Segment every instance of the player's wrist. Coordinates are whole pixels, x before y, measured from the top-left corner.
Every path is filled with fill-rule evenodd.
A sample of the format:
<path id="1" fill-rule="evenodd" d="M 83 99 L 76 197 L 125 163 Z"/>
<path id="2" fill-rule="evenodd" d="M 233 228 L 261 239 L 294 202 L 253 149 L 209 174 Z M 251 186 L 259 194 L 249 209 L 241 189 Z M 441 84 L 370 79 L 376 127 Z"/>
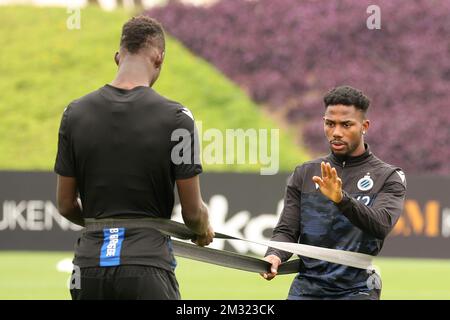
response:
<path id="1" fill-rule="evenodd" d="M 344 194 L 343 194 L 342 190 L 338 193 L 337 194 L 334 200 L 333 200 L 336 204 L 340 203 L 343 199 L 344 198 Z"/>

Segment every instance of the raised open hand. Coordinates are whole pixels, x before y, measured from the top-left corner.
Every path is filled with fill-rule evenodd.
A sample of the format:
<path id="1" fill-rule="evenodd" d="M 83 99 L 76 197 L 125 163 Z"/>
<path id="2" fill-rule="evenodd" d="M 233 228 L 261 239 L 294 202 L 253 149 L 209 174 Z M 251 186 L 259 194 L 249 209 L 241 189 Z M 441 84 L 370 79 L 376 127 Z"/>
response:
<path id="1" fill-rule="evenodd" d="M 318 184 L 319 188 L 323 195 L 324 195 L 335 203 L 339 203 L 342 199 L 343 195 L 342 194 L 342 180 L 338 177 L 336 169 L 331 167 L 330 163 L 321 162 L 321 171 L 322 177 L 315 176 L 311 179 Z"/>

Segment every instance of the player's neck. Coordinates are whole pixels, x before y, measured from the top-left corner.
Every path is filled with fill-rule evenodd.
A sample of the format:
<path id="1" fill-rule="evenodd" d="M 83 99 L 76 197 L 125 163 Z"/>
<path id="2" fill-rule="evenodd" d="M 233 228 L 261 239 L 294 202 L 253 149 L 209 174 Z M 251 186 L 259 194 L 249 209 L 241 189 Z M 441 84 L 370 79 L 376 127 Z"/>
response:
<path id="1" fill-rule="evenodd" d="M 359 148 L 355 149 L 350 155 L 347 156 L 350 157 L 355 158 L 362 155 L 366 152 L 366 148 L 364 142 L 363 142 L 357 147 Z"/>
<path id="2" fill-rule="evenodd" d="M 110 84 L 116 87 L 126 89 L 131 89 L 138 86 L 150 86 L 155 76 L 156 72 L 155 68 L 147 63 L 143 63 L 143 61 L 139 61 L 135 59 L 127 59 L 119 64 L 119 69 L 115 78 Z"/>

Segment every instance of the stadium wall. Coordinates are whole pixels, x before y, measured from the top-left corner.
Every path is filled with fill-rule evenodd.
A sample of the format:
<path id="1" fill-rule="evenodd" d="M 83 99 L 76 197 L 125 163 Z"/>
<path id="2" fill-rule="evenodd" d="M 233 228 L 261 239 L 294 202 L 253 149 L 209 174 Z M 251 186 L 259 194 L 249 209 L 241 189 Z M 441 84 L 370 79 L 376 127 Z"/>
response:
<path id="1" fill-rule="evenodd" d="M 75 242 L 80 233 L 80 228 L 70 223 L 58 214 L 55 199 L 56 177 L 52 172 L 15 172 L 1 171 L 0 176 L 0 250 L 72 250 Z M 271 176 L 262 176 L 255 174 L 209 173 L 202 175 L 202 194 L 209 206 L 212 223 L 216 231 L 237 235 L 256 240 L 266 240 L 271 234 L 272 229 L 276 224 L 283 205 L 282 201 L 287 174 L 282 174 Z M 408 176 L 408 191 L 403 214 L 396 226 L 385 242 L 381 255 L 395 257 L 440 258 L 450 258 L 450 199 L 448 195 L 450 188 L 450 177 L 434 176 Z M 257 245 L 236 241 L 215 240 L 212 247 L 241 253 L 263 255 L 266 249 Z M 175 204 L 173 219 L 181 222 L 181 212 L 179 204 Z"/>

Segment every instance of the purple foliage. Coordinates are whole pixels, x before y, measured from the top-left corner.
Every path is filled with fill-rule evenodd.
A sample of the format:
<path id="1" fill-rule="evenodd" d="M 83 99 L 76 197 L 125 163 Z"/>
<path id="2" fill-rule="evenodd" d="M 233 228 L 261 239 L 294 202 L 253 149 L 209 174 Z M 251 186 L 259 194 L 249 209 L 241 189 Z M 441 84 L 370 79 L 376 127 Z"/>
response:
<path id="1" fill-rule="evenodd" d="M 408 173 L 421 172 L 450 173 L 450 18 L 450 1 L 424 0 L 368 0 L 356 1 L 262 0 L 256 1 L 226 0 L 207 8 L 192 7 L 176 3 L 154 10 L 149 13 L 160 20 L 168 31 L 194 52 L 217 66 L 223 73 L 246 89 L 256 102 L 264 103 L 275 109 L 285 110 L 289 121 L 302 123 L 302 136 L 306 144 L 319 153 L 326 150 L 321 121 L 324 108 L 321 97 L 335 85 L 349 84 L 362 90 L 373 100 L 368 117 L 373 121 L 367 139 L 376 155 L 386 161 L 403 167 Z M 367 7 L 376 3 L 381 9 L 381 30 L 370 30 L 366 27 Z"/>

